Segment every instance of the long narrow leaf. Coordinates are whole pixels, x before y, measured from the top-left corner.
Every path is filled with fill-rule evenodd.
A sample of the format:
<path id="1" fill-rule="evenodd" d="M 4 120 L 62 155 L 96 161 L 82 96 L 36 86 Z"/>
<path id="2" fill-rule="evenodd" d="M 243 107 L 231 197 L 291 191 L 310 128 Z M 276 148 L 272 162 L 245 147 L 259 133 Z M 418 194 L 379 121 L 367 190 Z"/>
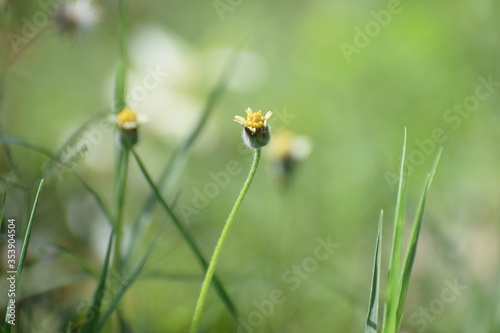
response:
<path id="1" fill-rule="evenodd" d="M 399 332 L 402 319 L 407 294 L 416 253 L 423 217 L 426 201 L 428 191 L 432 180 L 436 171 L 442 150 L 442 147 L 438 152 L 438 153 L 431 171 L 427 178 L 425 186 L 417 211 L 411 234 L 409 243 L 405 259 L 400 290 L 400 295 L 397 312 L 397 323 L 396 327 Z"/>
<path id="2" fill-rule="evenodd" d="M 382 234 L 383 220 L 383 209 L 380 213 L 378 229 L 376 245 L 375 252 L 373 272 L 372 278 L 372 282 L 369 307 L 365 329 L 365 333 L 377 333 L 378 323 L 379 294 L 380 284 L 381 255 Z"/>
<path id="3" fill-rule="evenodd" d="M 159 190 L 155 185 L 151 178 L 142 161 L 134 148 L 131 148 L 131 152 L 135 159 L 143 175 L 158 201 L 167 214 L 172 220 L 186 242 L 188 246 L 195 256 L 202 268 L 205 274 L 208 268 L 208 263 L 207 261 L 201 252 L 194 238 L 188 230 L 182 223 L 160 194 Z M 240 320 L 237 310 L 226 292 L 217 276 L 213 275 L 213 285 L 217 293 L 233 317 L 239 322 Z"/>
<path id="4" fill-rule="evenodd" d="M 31 237 L 34 220 L 39 201 L 42 188 L 43 187 L 44 179 L 41 179 L 34 201 L 26 232 L 24 239 L 20 257 L 16 275 L 16 286 L 19 285 L 27 253 Z"/>
<path id="5" fill-rule="evenodd" d="M 45 180 L 41 179 L 34 201 L 30 217 L 28 221 L 28 224 L 22 247 L 18 265 L 17 267 L 15 281 L 16 290 L 20 290 L 18 288 L 20 283 L 28 249 L 31 237 L 34 220 L 39 202 L 40 196 L 44 181 Z M 9 321 L 10 316 L 7 310 L 5 321 Z M 8 332 L 10 332 L 10 325 L 6 324 L 5 329 Z"/>
<path id="6" fill-rule="evenodd" d="M 394 333 L 396 329 L 396 319 L 399 297 L 399 291 L 401 276 L 402 255 L 403 251 L 404 226 L 406 213 L 407 183 L 407 168 L 405 164 L 406 156 L 406 146 L 407 136 L 405 127 L 402 154 L 400 168 L 400 173 L 399 182 L 396 205 L 393 236 L 392 247 L 390 259 L 387 287 L 386 303 L 384 311 L 383 333 Z"/>
<path id="7" fill-rule="evenodd" d="M 112 227 L 110 234 L 104 262 L 100 279 L 93 298 L 92 306 L 88 309 L 85 323 L 81 331 L 83 333 L 94 333 L 99 319 L 101 308 L 102 300 L 106 291 L 106 281 L 108 273 L 110 259 L 112 250 L 115 231 Z"/>

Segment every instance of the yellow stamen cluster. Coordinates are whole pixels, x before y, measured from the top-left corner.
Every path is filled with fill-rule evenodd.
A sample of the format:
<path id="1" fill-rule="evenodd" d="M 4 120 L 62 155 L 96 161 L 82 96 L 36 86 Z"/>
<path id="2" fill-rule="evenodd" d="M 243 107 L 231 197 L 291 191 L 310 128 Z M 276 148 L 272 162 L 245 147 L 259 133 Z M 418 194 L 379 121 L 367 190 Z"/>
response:
<path id="1" fill-rule="evenodd" d="M 123 129 L 126 130 L 136 129 L 138 126 L 138 117 L 136 112 L 135 112 L 131 109 L 127 107 L 126 107 L 118 114 L 117 121 L 118 126 Z"/>
<path id="2" fill-rule="evenodd" d="M 250 108 L 246 109 L 247 117 L 246 119 L 240 116 L 235 116 L 234 121 L 242 125 L 251 132 L 255 134 L 259 129 L 266 129 L 268 126 L 268 119 L 272 116 L 272 112 L 268 111 L 264 117 L 260 110 L 254 113 Z"/>

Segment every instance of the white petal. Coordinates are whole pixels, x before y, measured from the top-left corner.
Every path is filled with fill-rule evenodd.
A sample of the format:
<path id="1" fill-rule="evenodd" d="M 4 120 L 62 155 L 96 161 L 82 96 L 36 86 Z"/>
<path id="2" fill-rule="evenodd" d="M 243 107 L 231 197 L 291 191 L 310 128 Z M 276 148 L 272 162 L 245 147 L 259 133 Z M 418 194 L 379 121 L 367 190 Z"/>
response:
<path id="1" fill-rule="evenodd" d="M 251 108 L 250 107 L 245 110 L 248 115 L 251 115 L 253 113 Z"/>
<path id="2" fill-rule="evenodd" d="M 239 116 L 235 116 L 234 119 L 234 121 L 241 124 L 241 125 L 245 125 L 246 124 L 246 120 L 243 117 Z"/>
<path id="3" fill-rule="evenodd" d="M 122 126 L 122 128 L 126 130 L 130 130 L 134 129 L 138 127 L 138 123 L 136 122 L 125 122 Z"/>
<path id="4" fill-rule="evenodd" d="M 294 139 L 291 149 L 291 154 L 294 159 L 304 159 L 309 156 L 312 150 L 312 145 L 311 141 L 307 138 L 302 136 L 299 136 Z"/>
<path id="5" fill-rule="evenodd" d="M 137 122 L 140 123 L 145 123 L 150 121 L 149 117 L 148 117 L 145 115 L 139 114 L 137 117 Z"/>
<path id="6" fill-rule="evenodd" d="M 268 111 L 265 116 L 266 121 L 267 120 L 271 117 L 273 113 L 270 111 Z"/>

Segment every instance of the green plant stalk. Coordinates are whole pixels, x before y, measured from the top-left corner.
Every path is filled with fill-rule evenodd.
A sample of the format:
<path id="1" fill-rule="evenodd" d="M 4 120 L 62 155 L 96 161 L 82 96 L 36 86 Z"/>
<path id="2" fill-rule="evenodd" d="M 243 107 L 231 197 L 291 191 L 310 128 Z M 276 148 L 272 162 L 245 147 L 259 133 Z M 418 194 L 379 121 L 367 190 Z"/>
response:
<path id="1" fill-rule="evenodd" d="M 141 172 L 145 178 L 160 205 L 171 219 L 199 263 L 205 273 L 208 268 L 208 263 L 201 252 L 194 238 L 166 202 L 161 195 L 158 188 L 157 188 L 139 156 L 133 147 L 130 151 L 135 158 Z M 214 286 L 220 298 L 226 306 L 228 310 L 234 318 L 235 320 L 239 322 L 239 317 L 238 312 L 228 295 L 224 289 L 222 284 L 215 274 L 213 280 Z"/>
<path id="2" fill-rule="evenodd" d="M 198 328 L 209 287 L 224 245 L 236 215 L 255 176 L 259 163 L 261 155 L 261 148 L 256 148 L 254 154 L 254 159 L 250 171 L 241 191 L 229 215 L 216 246 L 202 285 L 198 300 L 196 306 L 192 322 L 190 333 L 197 333 Z"/>
<path id="3" fill-rule="evenodd" d="M 127 147 L 123 147 L 120 151 L 120 157 L 118 169 L 118 177 L 116 197 L 116 205 L 114 225 L 115 231 L 115 239 L 113 255 L 114 255 L 113 262 L 113 276 L 120 276 L 122 272 L 122 263 L 121 252 L 122 248 L 123 226 L 124 205 L 126 192 L 127 179 L 129 160 L 129 150 Z"/>
<path id="4" fill-rule="evenodd" d="M 126 106 L 126 88 L 127 62 L 127 58 L 125 42 L 126 29 L 125 14 L 125 7 L 124 0 L 118 0 L 118 11 L 119 19 L 118 17 L 119 55 L 120 55 L 119 66 L 116 77 L 115 86 L 115 112 L 118 113 Z"/>

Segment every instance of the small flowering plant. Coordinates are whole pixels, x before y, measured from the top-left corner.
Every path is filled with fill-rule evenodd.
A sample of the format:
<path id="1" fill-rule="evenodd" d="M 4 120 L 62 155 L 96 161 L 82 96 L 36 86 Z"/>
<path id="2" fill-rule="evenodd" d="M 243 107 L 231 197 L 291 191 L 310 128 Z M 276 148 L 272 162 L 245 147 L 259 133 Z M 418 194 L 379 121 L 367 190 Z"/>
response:
<path id="1" fill-rule="evenodd" d="M 122 143 L 126 144 L 135 145 L 138 141 L 138 129 L 140 124 L 147 121 L 146 117 L 142 115 L 137 113 L 133 109 L 126 107 L 115 116 L 112 116 L 118 126 L 122 131 Z M 128 140 L 125 143 L 123 140 Z"/>
<path id="2" fill-rule="evenodd" d="M 203 308 L 210 285 L 216 269 L 217 263 L 221 255 L 223 247 L 235 218 L 237 213 L 252 182 L 258 167 L 261 155 L 261 149 L 270 142 L 270 127 L 268 122 L 273 113 L 269 110 L 264 117 L 261 111 L 253 112 L 249 107 L 246 110 L 247 115 L 246 119 L 240 116 L 235 116 L 233 120 L 243 126 L 243 140 L 248 147 L 254 149 L 254 158 L 249 173 L 241 191 L 227 219 L 215 248 L 205 276 L 196 306 L 190 330 L 190 333 L 197 333 Z"/>
<path id="3" fill-rule="evenodd" d="M 269 120 L 272 115 L 272 111 L 268 111 L 264 117 L 260 110 L 254 113 L 251 108 L 247 108 L 246 111 L 247 115 L 246 119 L 240 116 L 235 116 L 234 121 L 244 126 L 243 134 L 242 136 L 245 143 L 249 148 L 257 149 L 267 145 L 270 140 L 270 127 L 268 123 Z"/>

